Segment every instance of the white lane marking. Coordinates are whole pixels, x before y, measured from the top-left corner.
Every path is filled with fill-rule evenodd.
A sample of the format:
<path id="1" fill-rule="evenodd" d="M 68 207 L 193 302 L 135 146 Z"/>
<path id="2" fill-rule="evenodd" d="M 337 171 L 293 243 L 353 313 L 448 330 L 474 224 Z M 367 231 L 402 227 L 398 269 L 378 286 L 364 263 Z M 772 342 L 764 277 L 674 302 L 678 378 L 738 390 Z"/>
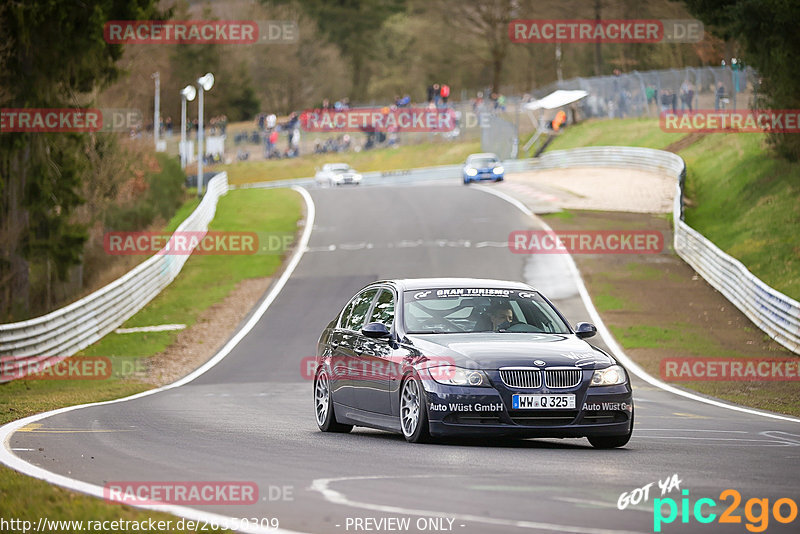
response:
<path id="1" fill-rule="evenodd" d="M 791 436 L 794 438 L 800 438 L 800 435 L 781 431 L 764 431 L 759 433 L 761 435 L 782 441 L 791 443 L 794 445 L 800 445 L 800 439 L 794 439 L 783 436 Z M 779 433 L 781 435 L 775 435 Z"/>
<path id="2" fill-rule="evenodd" d="M 15 451 L 34 451 L 37 449 L 27 448 L 13 448 L 10 450 Z"/>
<path id="3" fill-rule="evenodd" d="M 199 377 L 220 362 L 254 327 L 278 295 L 299 263 L 307 247 L 313 227 L 316 211 L 312 198 L 304 187 L 292 186 L 302 196 L 306 204 L 307 215 L 302 235 L 288 264 L 268 295 L 255 311 L 247 322 L 208 362 L 185 377 L 173 383 L 124 398 L 101 402 L 66 407 L 34 415 L 8 423 L 0 428 L 0 462 L 7 466 L 31 477 L 44 480 L 49 483 L 96 497 L 104 498 L 103 487 L 71 478 L 48 471 L 23 460 L 10 451 L 10 437 L 20 428 L 48 417 L 88 407 L 120 403 L 148 396 L 184 385 Z M 135 507 L 145 509 L 170 513 L 177 516 L 198 521 L 232 524 L 236 518 L 176 505 L 130 504 Z M 298 532 L 284 529 L 274 529 L 248 525 L 248 528 L 238 528 L 240 532 L 298 534 Z"/>
<path id="4" fill-rule="evenodd" d="M 148 326 L 142 327 L 120 328 L 115 329 L 113 333 L 122 334 L 132 333 L 149 332 L 153 332 L 172 331 L 185 329 L 187 325 L 183 324 L 166 324 L 162 325 Z"/>
<path id="5" fill-rule="evenodd" d="M 644 381 L 663 390 L 701 403 L 754 415 L 787 421 L 800 424 L 800 419 L 793 417 L 769 413 L 712 399 L 706 398 L 674 387 L 651 376 L 625 353 L 604 324 L 589 295 L 581 275 L 571 255 L 567 253 L 563 255 L 567 261 L 570 272 L 573 276 L 583 303 L 587 310 L 599 333 L 611 351 L 624 365 L 628 369 Z M 540 224 L 546 231 L 553 232 L 553 230 L 548 224 L 538 217 L 520 201 L 504 193 L 477 184 L 474 188 L 496 196 L 508 202 Z"/>
<path id="6" fill-rule="evenodd" d="M 725 441 L 748 442 L 770 443 L 776 446 L 795 446 L 800 445 L 800 443 L 791 443 L 783 441 L 754 439 L 732 438 L 697 437 L 677 436 L 637 436 L 637 438 L 652 439 L 670 439 L 691 440 L 714 441 Z"/>
<path id="7" fill-rule="evenodd" d="M 451 518 L 455 520 L 512 527 L 580 534 L 635 534 L 629 531 L 562 525 L 521 520 L 514 520 L 494 518 L 468 514 L 454 514 L 440 511 L 412 509 L 402 507 L 361 502 L 351 500 L 342 493 L 330 488 L 331 483 L 360 480 L 375 480 L 405 478 L 441 478 L 441 475 L 427 475 L 415 476 L 361 476 L 314 479 L 309 489 L 321 493 L 325 500 L 334 504 L 370 510 L 384 513 L 421 516 Z"/>
<path id="8" fill-rule="evenodd" d="M 636 427 L 637 432 L 648 431 L 658 431 L 681 432 L 696 432 L 719 433 L 742 433 L 747 434 L 747 431 L 733 430 L 717 430 L 695 429 L 677 429 L 673 428 L 661 429 L 643 429 Z"/>
<path id="9" fill-rule="evenodd" d="M 559 497 L 557 496 L 552 499 L 573 504 L 586 504 L 594 507 L 611 508 L 617 509 L 617 505 L 615 503 L 600 501 L 567 497 Z M 630 510 L 648 512 L 653 512 L 649 508 L 645 508 L 632 506 L 628 506 L 625 510 Z"/>
<path id="10" fill-rule="evenodd" d="M 374 243 L 366 242 L 333 244 L 316 246 L 307 248 L 306 252 L 326 252 L 366 250 L 386 248 L 388 249 L 399 248 L 433 247 L 440 248 L 444 247 L 459 248 L 470 248 L 473 246 L 470 240 L 462 239 L 456 240 L 440 239 L 424 240 L 409 241 L 407 240 L 396 242 Z M 486 246 L 506 247 L 508 243 L 478 242 L 475 248 L 482 248 Z"/>

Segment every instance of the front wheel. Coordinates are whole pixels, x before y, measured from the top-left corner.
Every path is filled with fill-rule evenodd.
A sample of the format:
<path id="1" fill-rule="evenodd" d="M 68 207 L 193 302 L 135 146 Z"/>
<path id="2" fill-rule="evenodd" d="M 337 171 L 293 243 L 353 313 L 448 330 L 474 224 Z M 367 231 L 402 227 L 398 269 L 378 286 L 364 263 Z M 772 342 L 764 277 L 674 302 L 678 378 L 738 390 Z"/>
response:
<path id="1" fill-rule="evenodd" d="M 400 421 L 403 434 L 407 441 L 413 443 L 424 443 L 430 441 L 430 435 L 427 411 L 427 404 L 425 400 L 424 391 L 419 380 L 415 376 L 410 376 L 405 379 L 401 388 L 400 409 Z"/>
<path id="2" fill-rule="evenodd" d="M 630 430 L 626 435 L 612 436 L 598 436 L 588 437 L 590 444 L 594 447 L 600 449 L 610 449 L 624 446 L 628 443 L 632 436 L 634 421 L 634 416 L 632 411 Z"/>
<path id="3" fill-rule="evenodd" d="M 314 398 L 316 421 L 321 431 L 326 432 L 335 432 L 346 433 L 351 431 L 354 426 L 341 424 L 336 421 L 329 379 L 326 371 L 322 368 L 318 373 L 315 379 L 314 390 Z"/>

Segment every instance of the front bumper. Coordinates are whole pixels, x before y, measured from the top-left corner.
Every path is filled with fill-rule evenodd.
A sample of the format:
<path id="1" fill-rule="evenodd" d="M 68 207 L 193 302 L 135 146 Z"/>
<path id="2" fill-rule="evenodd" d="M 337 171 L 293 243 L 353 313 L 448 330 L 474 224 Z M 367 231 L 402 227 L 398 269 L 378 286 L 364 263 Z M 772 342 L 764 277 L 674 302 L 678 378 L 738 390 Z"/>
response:
<path id="1" fill-rule="evenodd" d="M 626 435 L 631 431 L 633 408 L 632 392 L 629 383 L 615 386 L 588 387 L 592 371 L 585 370 L 583 379 L 577 387 L 566 389 L 511 389 L 500 381 L 498 372 L 487 371 L 493 387 L 450 386 L 437 383 L 433 379 L 423 380 L 427 400 L 431 434 L 436 436 L 479 435 L 504 435 L 522 437 L 537 437 L 576 438 L 580 437 Z M 519 394 L 575 394 L 576 409 L 566 410 L 512 410 L 512 395 Z"/>
<path id="2" fill-rule="evenodd" d="M 496 174 L 490 171 L 486 173 L 479 173 L 473 176 L 470 176 L 465 173 L 462 173 L 463 180 L 466 182 L 494 181 L 503 180 L 504 178 L 504 174 Z"/>

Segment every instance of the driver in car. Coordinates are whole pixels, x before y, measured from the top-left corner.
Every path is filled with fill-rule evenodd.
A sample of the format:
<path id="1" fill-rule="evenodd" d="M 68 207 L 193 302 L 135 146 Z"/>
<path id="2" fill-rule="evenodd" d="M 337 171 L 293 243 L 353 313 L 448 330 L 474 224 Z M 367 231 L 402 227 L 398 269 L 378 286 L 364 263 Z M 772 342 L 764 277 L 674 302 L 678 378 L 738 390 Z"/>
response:
<path id="1" fill-rule="evenodd" d="M 498 332 L 511 326 L 513 319 L 513 312 L 509 304 L 497 303 L 489 307 L 485 314 L 482 314 L 476 324 L 475 331 L 491 331 Z"/>

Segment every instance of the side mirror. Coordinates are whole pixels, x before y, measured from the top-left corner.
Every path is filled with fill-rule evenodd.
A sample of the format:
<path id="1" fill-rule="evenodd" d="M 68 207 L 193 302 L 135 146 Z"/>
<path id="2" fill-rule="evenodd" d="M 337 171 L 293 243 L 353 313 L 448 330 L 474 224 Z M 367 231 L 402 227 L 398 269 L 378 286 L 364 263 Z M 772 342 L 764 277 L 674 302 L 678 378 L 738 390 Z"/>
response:
<path id="1" fill-rule="evenodd" d="M 597 329 L 593 324 L 585 322 L 581 322 L 576 324 L 575 328 L 575 332 L 578 338 L 583 339 L 588 338 L 593 336 L 597 333 Z"/>
<path id="2" fill-rule="evenodd" d="M 390 338 L 390 332 L 389 328 L 385 325 L 381 323 L 377 322 L 367 323 L 362 329 L 361 332 L 364 336 L 377 339 L 382 338 Z"/>

